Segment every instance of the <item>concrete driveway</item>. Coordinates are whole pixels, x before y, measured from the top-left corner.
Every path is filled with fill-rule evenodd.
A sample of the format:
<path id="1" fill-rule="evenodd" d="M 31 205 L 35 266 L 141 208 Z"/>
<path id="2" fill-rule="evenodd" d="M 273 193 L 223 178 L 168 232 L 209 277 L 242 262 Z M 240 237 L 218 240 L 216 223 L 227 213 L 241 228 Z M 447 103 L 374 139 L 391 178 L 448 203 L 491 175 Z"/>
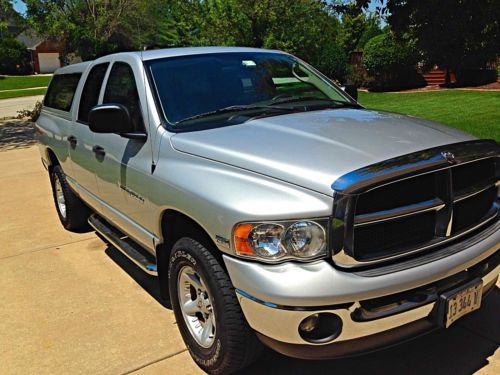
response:
<path id="1" fill-rule="evenodd" d="M 158 289 L 153 278 L 142 273 L 116 250 L 108 246 L 93 233 L 73 234 L 62 229 L 53 206 L 48 179 L 32 141 L 32 129 L 29 123 L 16 121 L 0 124 L 0 307 L 0 374 L 194 374 L 200 372 L 187 353 L 177 329 L 172 311 L 159 302 Z M 317 362 L 295 360 L 270 352 L 244 373 L 308 374 L 313 373 L 366 374 L 500 374 L 500 292 L 498 288 L 485 300 L 481 310 L 463 319 L 446 331 L 440 331 L 387 350 L 350 359 Z"/>

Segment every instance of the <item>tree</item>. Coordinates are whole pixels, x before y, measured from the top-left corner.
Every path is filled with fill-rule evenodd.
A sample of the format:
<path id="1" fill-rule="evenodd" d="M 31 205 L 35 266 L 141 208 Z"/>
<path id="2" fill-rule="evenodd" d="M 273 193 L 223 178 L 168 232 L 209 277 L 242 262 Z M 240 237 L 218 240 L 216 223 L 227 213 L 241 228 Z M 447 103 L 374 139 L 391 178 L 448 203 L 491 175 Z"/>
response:
<path id="1" fill-rule="evenodd" d="M 358 50 L 363 50 L 367 42 L 374 37 L 383 33 L 383 29 L 381 28 L 381 24 L 380 17 L 375 14 L 371 14 L 366 17 L 365 25 L 365 29 L 358 42 L 357 47 Z"/>
<path id="2" fill-rule="evenodd" d="M 328 74 L 336 74 L 336 78 L 342 79 L 337 74 L 345 75 L 346 63 L 345 52 L 338 48 L 339 21 L 330 10 L 326 2 L 319 0 L 207 0 L 198 2 L 199 6 L 192 16 L 191 29 L 197 30 L 197 35 L 191 40 L 198 45 L 233 45 L 277 49 L 283 50 L 301 57 L 315 65 Z"/>
<path id="3" fill-rule="evenodd" d="M 117 0 L 26 0 L 29 23 L 42 35 L 55 40 L 63 41 L 67 52 L 75 52 L 84 59 L 91 59 L 114 51 L 137 49 L 143 46 L 156 47 L 215 45 L 234 45 L 281 49 L 299 56 L 317 66 L 327 74 L 335 74 L 335 78 L 342 79 L 347 69 L 347 55 L 338 42 L 340 22 L 325 0 Z"/>
<path id="4" fill-rule="evenodd" d="M 423 53 L 423 60 L 427 66 L 438 65 L 448 70 L 451 69 L 457 72 L 464 69 L 476 68 L 483 68 L 497 56 L 500 51 L 499 45 L 500 37 L 500 8 L 498 0 L 443 0 L 439 1 L 431 0 L 387 0 L 388 21 L 392 28 L 398 35 L 409 34 L 415 39 L 417 48 Z"/>
<path id="5" fill-rule="evenodd" d="M 154 31 L 149 34 L 146 44 L 148 48 L 165 47 L 199 46 L 203 44 L 200 38 L 200 33 L 202 26 L 202 14 L 204 5 L 202 1 L 192 0 L 161 0 L 157 2 L 156 9 L 153 16 L 156 18 L 156 26 Z"/>
<path id="6" fill-rule="evenodd" d="M 154 13 L 158 10 L 158 1 L 124 0 L 26 0 L 27 10 L 27 17 L 30 24 L 39 34 L 54 40 L 63 42 L 67 53 L 73 52 L 79 55 L 84 59 L 91 59 L 109 53 L 122 50 L 139 49 L 155 29 L 157 18 Z"/>
<path id="7" fill-rule="evenodd" d="M 0 39 L 6 37 L 11 37 L 8 27 L 13 26 L 22 27 L 24 23 L 24 19 L 14 10 L 12 0 L 0 0 Z"/>
<path id="8" fill-rule="evenodd" d="M 30 58 L 30 54 L 24 45 L 11 36 L 6 36 L 0 39 L 0 74 L 26 74 L 31 71 Z"/>
<path id="9" fill-rule="evenodd" d="M 0 0 L 0 32 L 4 31 L 7 27 L 7 23 L 10 17 L 13 10 L 12 6 L 12 2 L 9 0 Z"/>

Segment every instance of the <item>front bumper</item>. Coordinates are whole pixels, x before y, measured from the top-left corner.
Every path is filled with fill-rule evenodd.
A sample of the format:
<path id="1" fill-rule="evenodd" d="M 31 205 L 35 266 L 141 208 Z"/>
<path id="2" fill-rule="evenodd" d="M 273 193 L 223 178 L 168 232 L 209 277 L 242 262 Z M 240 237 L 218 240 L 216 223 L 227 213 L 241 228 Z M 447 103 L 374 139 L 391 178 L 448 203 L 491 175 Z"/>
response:
<path id="1" fill-rule="evenodd" d="M 485 293 L 494 286 L 500 272 L 499 259 L 500 237 L 499 222 L 467 241 L 468 247 L 449 256 L 399 271 L 376 275 L 342 271 L 323 261 L 306 264 L 286 263 L 278 265 L 265 265 L 243 261 L 226 256 L 224 258 L 230 277 L 237 291 L 239 301 L 249 325 L 256 331 L 263 342 L 282 353 L 301 358 L 331 358 L 371 350 L 376 346 L 387 346 L 393 342 L 416 336 L 421 333 L 436 328 L 437 295 L 447 288 L 466 282 L 472 278 L 482 278 Z M 342 318 L 342 332 L 333 340 L 319 344 L 306 342 L 299 333 L 298 327 L 303 319 L 313 314 L 322 312 L 333 313 Z M 417 294 L 434 289 L 434 298 L 431 292 L 426 300 L 415 303 L 407 294 L 413 292 Z M 365 315 L 366 306 L 373 306 L 373 301 L 383 301 Z M 385 307 L 382 302 L 393 296 L 394 300 Z"/>

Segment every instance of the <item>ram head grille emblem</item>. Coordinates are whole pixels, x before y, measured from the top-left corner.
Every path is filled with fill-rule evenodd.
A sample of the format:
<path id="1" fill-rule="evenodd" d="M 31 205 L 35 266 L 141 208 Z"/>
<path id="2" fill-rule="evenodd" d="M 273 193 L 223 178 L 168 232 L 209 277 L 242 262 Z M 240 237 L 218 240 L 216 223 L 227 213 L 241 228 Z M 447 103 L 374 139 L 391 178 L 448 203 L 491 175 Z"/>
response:
<path id="1" fill-rule="evenodd" d="M 441 154 L 446 161 L 451 164 L 454 164 L 456 161 L 455 156 L 452 152 L 446 151 L 441 152 Z"/>

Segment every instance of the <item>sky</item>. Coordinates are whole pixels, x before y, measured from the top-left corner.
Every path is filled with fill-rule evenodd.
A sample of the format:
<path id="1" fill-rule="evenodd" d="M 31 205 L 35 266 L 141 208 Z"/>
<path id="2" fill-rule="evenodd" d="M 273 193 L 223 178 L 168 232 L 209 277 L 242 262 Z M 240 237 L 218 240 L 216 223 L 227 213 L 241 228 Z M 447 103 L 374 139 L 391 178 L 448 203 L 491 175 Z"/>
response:
<path id="1" fill-rule="evenodd" d="M 14 9 L 19 13 L 24 14 L 26 11 L 26 6 L 23 1 L 18 0 L 14 0 Z"/>

